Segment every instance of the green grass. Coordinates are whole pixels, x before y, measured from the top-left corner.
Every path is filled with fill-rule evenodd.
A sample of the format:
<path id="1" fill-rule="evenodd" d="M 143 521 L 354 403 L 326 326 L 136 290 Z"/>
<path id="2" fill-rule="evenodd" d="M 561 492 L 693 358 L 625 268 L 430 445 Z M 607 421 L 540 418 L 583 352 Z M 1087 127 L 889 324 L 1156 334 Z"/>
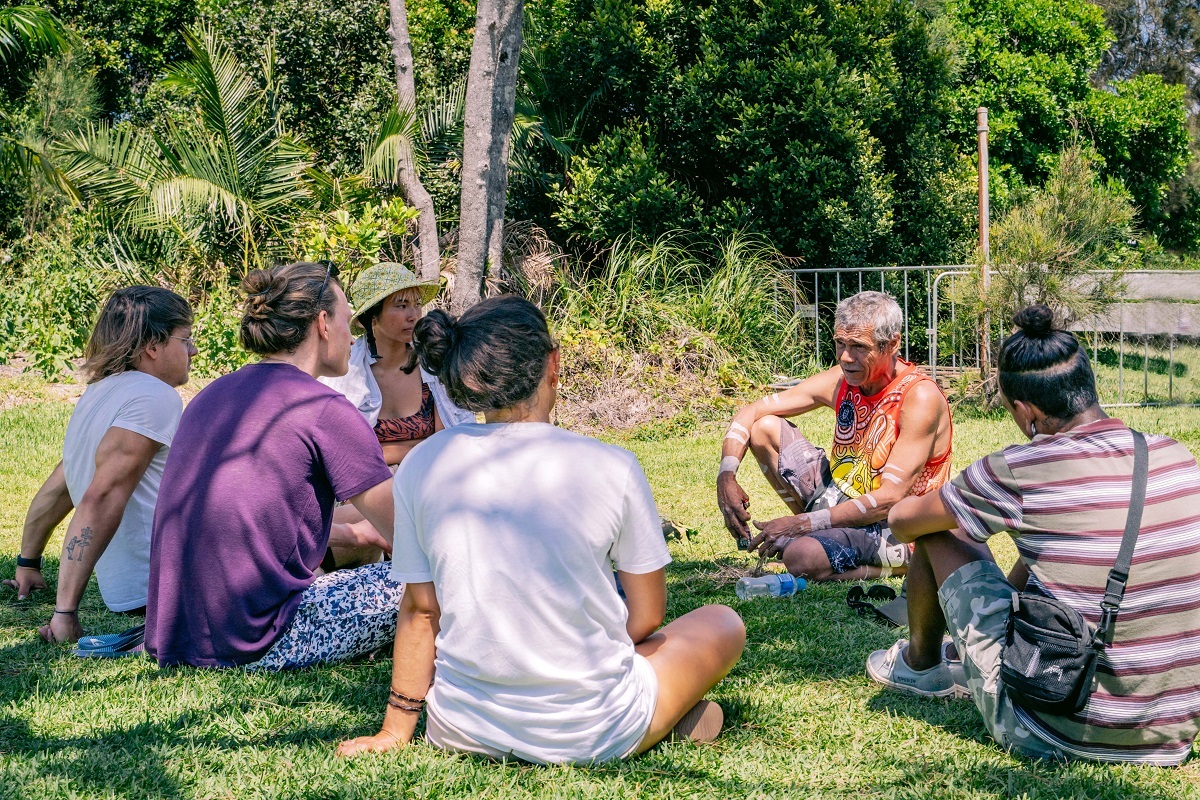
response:
<path id="1" fill-rule="evenodd" d="M 1142 343 L 1130 339 L 1126 341 L 1123 363 L 1119 359 L 1119 344 L 1114 336 L 1095 349 L 1085 335 L 1084 342 L 1090 358 L 1094 351 L 1097 356 L 1094 365 L 1102 402 L 1115 403 L 1122 401 L 1126 403 L 1181 403 L 1200 404 L 1200 347 L 1193 343 L 1177 342 L 1173 354 L 1165 341 L 1152 344 L 1147 350 Z"/>
<path id="2" fill-rule="evenodd" d="M 87 663 L 34 639 L 33 629 L 50 615 L 52 597 L 17 604 L 13 590 L 0 589 L 0 798 L 153 797 L 157 798 L 648 797 L 754 798 L 812 797 L 987 798 L 1013 797 L 1200 798 L 1200 759 L 1178 770 L 1090 765 L 1057 766 L 1011 757 L 996 751 L 969 703 L 917 700 L 877 688 L 862 673 L 866 654 L 893 641 L 897 634 L 855 616 L 843 604 L 845 587 L 814 587 L 790 600 L 738 602 L 729 583 L 713 580 L 719 564 L 748 562 L 721 528 L 712 493 L 720 429 L 711 425 L 687 435 L 656 441 L 619 438 L 641 457 L 664 514 L 696 532 L 671 544 L 671 616 L 708 602 L 730 603 L 745 617 L 750 638 L 744 659 L 712 695 L 726 710 L 728 731 L 713 745 L 669 744 L 629 763 L 593 768 L 548 768 L 496 764 L 416 746 L 394 754 L 343 761 L 332 756 L 340 739 L 377 730 L 391 664 L 361 663 L 272 676 L 229 671 L 159 670 L 145 659 Z M 25 505 L 57 455 L 70 406 L 27 389 L 24 403 L 0 412 L 0 575 L 11 576 Z M 997 417 L 958 422 L 956 468 L 1018 437 L 1011 421 Z M 1183 409 L 1123 411 L 1131 425 L 1172 434 L 1200 453 L 1200 411 Z M 93 584 L 86 596 L 81 619 L 91 632 L 120 631 L 129 621 L 104 611 Z M 769 518 L 784 510 L 751 464 L 743 472 L 756 517 Z M 832 415 L 812 414 L 801 426 L 817 442 L 829 441 Z M 1006 540 L 995 548 L 1002 563 L 1011 563 L 1015 554 Z M 62 545 L 57 534 L 49 552 Z M 49 558 L 51 580 L 57 559 Z"/>

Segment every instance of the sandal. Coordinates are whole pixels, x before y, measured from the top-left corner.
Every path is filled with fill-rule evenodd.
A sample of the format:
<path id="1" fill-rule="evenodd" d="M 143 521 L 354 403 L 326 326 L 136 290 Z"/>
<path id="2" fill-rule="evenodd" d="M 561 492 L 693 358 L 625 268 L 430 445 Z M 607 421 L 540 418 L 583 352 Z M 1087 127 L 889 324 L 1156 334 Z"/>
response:
<path id="1" fill-rule="evenodd" d="M 77 642 L 73 652 L 77 657 L 86 658 L 96 657 L 111 658 L 131 655 L 135 652 L 140 652 L 144 641 L 145 625 L 142 624 L 116 634 L 88 636 L 83 637 Z"/>

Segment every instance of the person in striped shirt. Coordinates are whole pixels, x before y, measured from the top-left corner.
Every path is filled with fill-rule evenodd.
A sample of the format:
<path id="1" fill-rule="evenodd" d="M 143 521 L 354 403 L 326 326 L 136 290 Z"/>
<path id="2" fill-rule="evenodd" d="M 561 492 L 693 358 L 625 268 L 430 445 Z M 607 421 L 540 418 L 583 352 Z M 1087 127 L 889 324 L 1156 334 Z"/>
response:
<path id="1" fill-rule="evenodd" d="M 1132 484 L 1133 440 L 1129 428 L 1100 409 L 1089 357 L 1071 333 L 1054 329 L 1050 309 L 1037 305 L 1016 314 L 1017 331 L 1004 341 L 998 363 L 1003 403 L 1030 443 L 1008 447 L 971 465 L 938 492 L 900 501 L 888 516 L 891 530 L 901 541 L 916 541 L 907 591 L 911 639 L 871 654 L 866 665 L 870 678 L 887 686 L 925 696 L 971 695 L 994 739 L 1004 748 L 1033 757 L 1176 765 L 1188 759 L 1200 722 L 1200 470 L 1189 451 L 1167 436 L 1149 435 L 1149 475 L 1144 513 L 1112 644 L 1101 653 L 1093 694 L 1081 712 L 1066 717 L 1030 711 L 1013 704 L 999 679 L 1000 658 L 1014 591 L 1048 594 L 1077 610 L 1094 626 L 1098 623 L 1107 575 L 1114 564 L 1123 534 Z M 1021 556 L 1006 580 L 984 543 L 991 535 L 1009 531 Z M 963 679 L 955 680 L 956 665 L 944 660 L 942 634 L 947 622 L 960 657 Z"/>

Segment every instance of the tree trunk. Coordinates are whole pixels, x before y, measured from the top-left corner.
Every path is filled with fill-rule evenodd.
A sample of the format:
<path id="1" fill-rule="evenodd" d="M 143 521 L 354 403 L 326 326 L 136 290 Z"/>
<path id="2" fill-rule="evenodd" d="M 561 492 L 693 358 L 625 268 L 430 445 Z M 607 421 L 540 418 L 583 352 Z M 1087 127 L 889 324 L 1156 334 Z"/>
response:
<path id="1" fill-rule="evenodd" d="M 414 249 L 415 271 L 422 280 L 437 280 L 440 274 L 440 256 L 436 214 L 431 196 L 420 182 L 411 151 L 402 155 L 398 162 L 396 179 L 407 202 L 420 212 L 417 222 L 417 236 Z M 405 0 L 389 0 L 390 25 L 388 30 L 392 45 L 398 105 L 401 109 L 407 108 L 416 113 L 416 98 L 411 39 L 407 22 Z"/>
<path id="2" fill-rule="evenodd" d="M 514 113 L 518 64 L 522 40 L 523 0 L 479 0 L 464 110 L 464 144 L 458 254 L 452 305 L 454 313 L 461 313 L 479 300 L 488 268 L 499 266 L 505 212 L 509 145 Z"/>

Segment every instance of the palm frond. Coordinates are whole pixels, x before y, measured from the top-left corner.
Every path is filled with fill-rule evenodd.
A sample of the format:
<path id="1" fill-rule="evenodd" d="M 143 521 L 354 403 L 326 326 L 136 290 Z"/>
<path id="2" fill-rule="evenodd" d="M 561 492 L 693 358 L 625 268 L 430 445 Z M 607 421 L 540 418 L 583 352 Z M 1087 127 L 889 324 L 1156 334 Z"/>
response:
<path id="1" fill-rule="evenodd" d="M 249 75 L 242 65 L 218 37 L 214 29 L 203 24 L 195 31 L 184 31 L 184 40 L 193 57 L 170 68 L 162 83 L 194 92 L 203 128 L 220 142 L 220 149 L 228 177 L 237 192 L 245 188 L 242 173 L 247 163 L 261 147 L 265 132 L 255 126 L 261 117 L 264 91 Z"/>
<path id="2" fill-rule="evenodd" d="M 464 78 L 453 83 L 438 88 L 433 94 L 430 102 L 424 110 L 421 128 L 424 150 L 430 161 L 440 162 L 461 153 L 463 142 L 463 134 L 466 82 Z"/>
<path id="3" fill-rule="evenodd" d="M 78 202 L 80 198 L 77 192 L 65 175 L 57 168 L 51 155 L 46 151 L 44 142 L 31 142 L 20 138 L 4 136 L 0 138 L 0 177 L 7 178 L 15 171 L 31 179 L 35 176 L 40 176 L 49 184 L 65 194 L 73 201 Z"/>
<path id="4" fill-rule="evenodd" d="M 364 157 L 363 175 L 376 182 L 393 183 L 398 181 L 400 168 L 407 162 L 416 163 L 421 154 L 417 145 L 421 136 L 421 122 L 413 108 L 392 106 L 372 140 L 365 148 Z"/>
<path id="5" fill-rule="evenodd" d="M 107 123 L 91 124 L 83 131 L 64 134 L 55 146 L 53 156 L 61 172 L 76 195 L 86 200 L 96 200 L 102 208 L 120 213 L 127 207 L 148 197 L 152 185 L 164 175 L 163 165 L 144 138 L 129 127 L 114 128 Z"/>
<path id="6" fill-rule="evenodd" d="M 7 62 L 27 51 L 63 52 L 70 48 L 71 34 L 49 10 L 38 6 L 12 6 L 0 9 L 0 62 Z"/>

